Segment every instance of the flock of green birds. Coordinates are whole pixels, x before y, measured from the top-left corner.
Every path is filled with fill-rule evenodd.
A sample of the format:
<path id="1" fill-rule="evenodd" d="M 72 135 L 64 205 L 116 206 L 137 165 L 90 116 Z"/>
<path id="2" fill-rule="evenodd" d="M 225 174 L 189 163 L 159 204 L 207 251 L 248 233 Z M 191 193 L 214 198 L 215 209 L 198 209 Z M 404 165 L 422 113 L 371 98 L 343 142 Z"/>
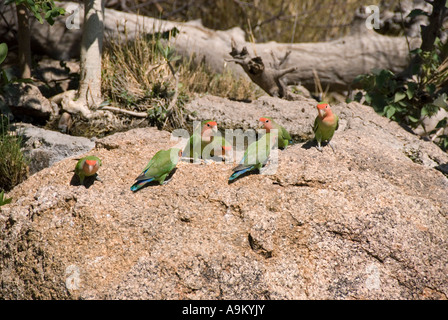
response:
<path id="1" fill-rule="evenodd" d="M 200 134 L 195 133 L 190 138 L 184 150 L 177 148 L 171 148 L 167 150 L 160 150 L 154 155 L 130 188 L 134 192 L 142 188 L 153 181 L 157 181 L 160 185 L 165 184 L 170 180 L 165 181 L 182 157 L 188 156 L 196 160 L 204 156 L 204 151 L 208 150 L 207 154 L 214 156 L 226 156 L 232 151 L 232 145 L 220 135 L 215 135 L 218 131 L 216 122 L 212 120 L 206 120 L 201 122 Z M 262 137 L 248 146 L 239 164 L 233 169 L 233 173 L 229 178 L 229 183 L 243 174 L 255 170 L 260 171 L 267 162 L 269 158 L 271 150 L 276 146 L 282 150 L 292 143 L 292 138 L 286 129 L 269 117 L 263 117 L 259 120 L 266 132 Z M 318 114 L 315 119 L 313 130 L 318 150 L 322 151 L 322 142 L 327 142 L 334 152 L 331 140 L 340 123 L 337 115 L 333 113 L 328 103 L 318 103 L 317 108 Z M 92 155 L 80 159 L 75 168 L 75 173 L 79 178 L 80 183 L 84 184 L 85 178 L 93 176 L 99 180 L 97 173 L 102 164 L 101 159 Z"/>

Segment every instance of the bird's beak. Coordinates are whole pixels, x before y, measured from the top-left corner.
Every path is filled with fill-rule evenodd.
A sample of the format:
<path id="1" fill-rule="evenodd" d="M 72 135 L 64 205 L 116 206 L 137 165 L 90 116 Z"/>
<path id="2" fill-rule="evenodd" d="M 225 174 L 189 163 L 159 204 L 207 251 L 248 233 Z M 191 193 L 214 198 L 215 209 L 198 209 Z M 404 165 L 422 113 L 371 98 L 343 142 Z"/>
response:
<path id="1" fill-rule="evenodd" d="M 218 131 L 218 129 L 216 125 L 212 127 L 212 131 L 215 133 L 219 132 Z"/>
<path id="2" fill-rule="evenodd" d="M 318 109 L 319 116 L 322 118 L 325 116 L 325 110 L 321 109 Z"/>

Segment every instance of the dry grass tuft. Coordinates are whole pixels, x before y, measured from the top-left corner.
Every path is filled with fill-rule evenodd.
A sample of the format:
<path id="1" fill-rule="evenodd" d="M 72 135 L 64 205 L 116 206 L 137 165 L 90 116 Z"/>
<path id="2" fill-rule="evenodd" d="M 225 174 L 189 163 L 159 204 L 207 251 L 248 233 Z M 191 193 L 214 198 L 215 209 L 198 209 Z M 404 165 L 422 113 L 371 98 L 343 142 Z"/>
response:
<path id="1" fill-rule="evenodd" d="M 120 108 L 137 112 L 145 112 L 149 115 L 146 122 L 139 121 L 141 125 L 155 125 L 161 129 L 171 130 L 177 128 L 185 127 L 186 112 L 182 106 L 196 94 L 211 94 L 238 100 L 250 100 L 255 99 L 263 93 L 248 79 L 235 77 L 230 70 L 218 75 L 210 71 L 202 64 L 198 65 L 193 62 L 193 57 L 187 60 L 179 58 L 171 47 L 167 47 L 164 37 L 171 37 L 171 35 L 154 34 L 149 36 L 142 33 L 137 34 L 133 40 L 128 40 L 126 32 L 124 42 L 117 39 L 109 39 L 104 51 L 103 57 L 102 92 L 104 97 L 111 104 Z"/>

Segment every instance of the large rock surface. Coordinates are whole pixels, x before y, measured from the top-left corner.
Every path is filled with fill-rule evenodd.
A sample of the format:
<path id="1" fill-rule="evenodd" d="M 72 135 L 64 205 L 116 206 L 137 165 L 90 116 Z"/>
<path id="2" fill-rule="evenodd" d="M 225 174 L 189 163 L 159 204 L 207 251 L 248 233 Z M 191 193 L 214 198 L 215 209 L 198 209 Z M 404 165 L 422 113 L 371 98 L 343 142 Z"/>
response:
<path id="1" fill-rule="evenodd" d="M 78 299 L 409 299 L 448 299 L 448 196 L 448 179 L 434 167 L 448 163 L 448 156 L 433 144 L 419 139 L 396 124 L 375 114 L 370 107 L 352 103 L 334 106 L 341 118 L 341 126 L 334 136 L 335 154 L 327 146 L 321 154 L 310 142 L 300 142 L 279 153 L 278 169 L 271 174 L 245 176 L 231 184 L 226 183 L 233 166 L 225 163 L 197 164 L 180 162 L 170 184 L 150 186 L 134 194 L 128 189 L 141 170 L 157 150 L 175 145 L 169 133 L 152 128 L 131 130 L 101 139 L 89 154 L 96 154 L 104 160 L 99 173 L 103 183 L 96 181 L 87 188 L 72 182 L 74 160 L 66 159 L 32 176 L 8 194 L 14 203 L 3 207 L 0 216 L 0 279 L 1 283 L 0 298 L 7 299 Z M 228 125 L 255 125 L 258 115 L 268 113 L 281 120 L 298 136 L 305 136 L 314 119 L 315 111 L 313 101 L 289 102 L 267 97 L 246 105 L 218 98 L 202 98 L 194 106 L 217 99 L 209 108 L 228 107 Z M 217 118 L 224 123 L 225 115 L 216 114 Z"/>
<path id="2" fill-rule="evenodd" d="M 41 128 L 25 123 L 18 123 L 14 125 L 17 132 L 23 136 L 24 142 L 23 152 L 30 160 L 29 167 L 31 175 L 45 168 L 49 167 L 55 163 L 63 159 L 74 156 L 80 156 L 89 151 L 95 147 L 95 142 L 84 137 L 77 137 Z"/>

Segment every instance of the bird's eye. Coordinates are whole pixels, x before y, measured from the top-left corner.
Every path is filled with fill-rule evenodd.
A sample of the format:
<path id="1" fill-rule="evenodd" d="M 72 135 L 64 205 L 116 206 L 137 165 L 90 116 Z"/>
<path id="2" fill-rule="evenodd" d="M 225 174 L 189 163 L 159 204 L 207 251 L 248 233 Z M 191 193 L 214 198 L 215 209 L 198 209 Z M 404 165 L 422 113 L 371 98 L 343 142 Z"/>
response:
<path id="1" fill-rule="evenodd" d="M 207 124 L 208 127 L 210 127 L 210 124 Z"/>
<path id="2" fill-rule="evenodd" d="M 267 123 L 270 121 L 268 120 L 264 121 Z"/>

